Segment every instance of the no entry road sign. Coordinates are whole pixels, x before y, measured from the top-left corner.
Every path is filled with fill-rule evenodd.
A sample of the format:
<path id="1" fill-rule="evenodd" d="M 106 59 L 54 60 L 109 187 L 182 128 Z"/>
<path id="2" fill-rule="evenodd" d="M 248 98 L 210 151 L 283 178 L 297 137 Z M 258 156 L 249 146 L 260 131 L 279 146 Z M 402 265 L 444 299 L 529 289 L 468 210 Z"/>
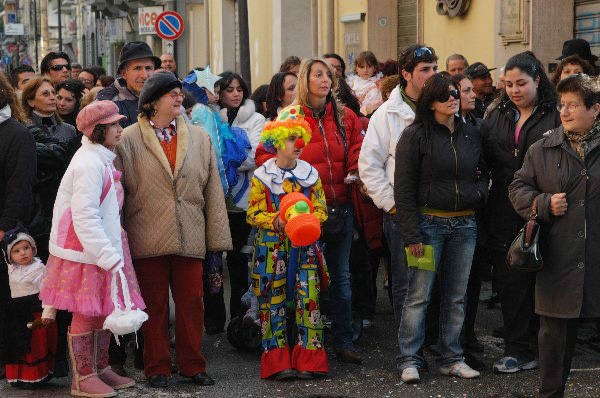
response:
<path id="1" fill-rule="evenodd" d="M 183 19 L 179 13 L 172 11 L 166 11 L 159 15 L 156 20 L 155 26 L 157 35 L 163 39 L 168 40 L 175 40 L 180 37 L 183 33 L 184 29 L 184 23 Z"/>

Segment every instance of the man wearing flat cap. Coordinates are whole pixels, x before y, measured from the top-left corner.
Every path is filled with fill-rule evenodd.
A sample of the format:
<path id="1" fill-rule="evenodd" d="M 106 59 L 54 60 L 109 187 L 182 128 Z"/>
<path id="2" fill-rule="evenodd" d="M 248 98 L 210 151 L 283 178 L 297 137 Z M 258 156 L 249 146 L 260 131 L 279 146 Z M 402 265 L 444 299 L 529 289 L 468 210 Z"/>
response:
<path id="1" fill-rule="evenodd" d="M 123 128 L 127 127 L 137 122 L 138 106 L 139 95 L 146 80 L 154 73 L 155 69 L 160 68 L 162 60 L 154 55 L 148 44 L 140 41 L 133 41 L 126 44 L 121 51 L 119 61 L 118 72 L 121 76 L 110 86 L 99 92 L 98 100 L 110 100 L 116 103 L 119 108 L 119 113 L 127 117 L 121 123 Z"/>
<path id="2" fill-rule="evenodd" d="M 495 68 L 489 68 L 484 64 L 480 62 L 475 62 L 468 67 L 465 71 L 465 73 L 472 82 L 473 86 L 473 90 L 476 95 L 475 108 L 472 113 L 476 117 L 482 119 L 485 113 L 487 107 L 494 97 L 495 90 L 491 76 L 490 71 L 497 69 Z"/>

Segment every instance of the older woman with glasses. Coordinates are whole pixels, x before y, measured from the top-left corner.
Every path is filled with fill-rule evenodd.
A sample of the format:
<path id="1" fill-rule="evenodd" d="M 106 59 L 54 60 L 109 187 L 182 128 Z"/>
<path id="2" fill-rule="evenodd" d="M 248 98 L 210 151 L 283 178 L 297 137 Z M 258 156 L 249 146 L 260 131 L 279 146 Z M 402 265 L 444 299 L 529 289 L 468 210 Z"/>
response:
<path id="1" fill-rule="evenodd" d="M 168 327 L 169 287 L 172 292 L 176 310 L 175 328 L 177 360 L 180 373 L 198 385 L 209 385 L 215 383 L 206 373 L 206 361 L 202 354 L 202 344 L 204 316 L 203 297 L 203 267 L 207 259 L 207 251 L 218 252 L 213 261 L 220 261 L 222 251 L 231 250 L 231 240 L 224 197 L 214 149 L 208 134 L 198 127 L 186 124 L 180 111 L 184 95 L 181 91 L 182 84 L 171 72 L 159 72 L 148 78 L 140 94 L 138 122 L 124 130 L 121 143 L 117 148 L 117 167 L 123 171 L 123 184 L 126 196 L 124 218 L 134 265 L 142 294 L 146 303 L 149 319 L 142 327 L 145 342 L 144 351 L 144 370 L 152 387 L 166 387 L 171 370 L 171 362 Z"/>
<path id="2" fill-rule="evenodd" d="M 600 238 L 600 225 L 597 221 L 600 217 L 600 133 L 600 82 L 585 75 L 574 75 L 559 81 L 557 88 L 560 98 L 558 107 L 562 124 L 530 147 L 520 170 L 516 172 L 515 177 L 509 188 L 509 196 L 512 204 L 521 217 L 528 218 L 534 211 L 541 226 L 542 239 L 540 248 L 544 263 L 543 269 L 537 273 L 535 289 L 535 310 L 541 319 L 538 345 L 541 379 L 540 398 L 563 397 L 566 383 L 570 371 L 580 318 L 600 318 L 600 269 L 596 263 L 600 255 L 600 247 L 596 244 Z"/>
<path id="3" fill-rule="evenodd" d="M 408 251 L 408 288 L 398 335 L 400 348 L 399 365 L 404 383 L 420 382 L 418 368 L 425 366 L 421 350 L 425 336 L 425 318 L 435 278 L 440 279 L 440 372 L 445 375 L 467 378 L 479 377 L 479 373 L 464 363 L 460 339 L 464 318 L 464 299 L 477 237 L 475 210 L 484 203 L 487 193 L 487 177 L 477 178 L 477 171 L 482 165 L 481 140 L 477 129 L 463 121 L 457 114 L 460 110 L 460 94 L 457 84 L 441 74 L 436 74 L 427 79 L 417 102 L 415 121 L 402 133 L 396 148 L 394 196 L 397 210 L 395 220 L 399 225 Z M 422 265 L 427 258 L 430 262 L 429 266 Z"/>

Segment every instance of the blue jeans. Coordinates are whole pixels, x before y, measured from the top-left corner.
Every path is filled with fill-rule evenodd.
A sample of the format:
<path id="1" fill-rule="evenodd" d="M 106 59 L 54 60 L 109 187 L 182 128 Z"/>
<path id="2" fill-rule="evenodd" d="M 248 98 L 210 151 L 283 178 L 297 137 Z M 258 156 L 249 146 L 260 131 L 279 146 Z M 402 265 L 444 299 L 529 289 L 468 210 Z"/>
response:
<path id="1" fill-rule="evenodd" d="M 400 324 L 402 316 L 402 312 L 407 290 L 407 266 L 405 249 L 401 234 L 399 225 L 393 221 L 393 216 L 384 212 L 383 219 L 383 229 L 387 242 L 390 253 L 390 264 L 391 282 L 392 296 L 394 315 L 396 322 Z"/>
<path id="2" fill-rule="evenodd" d="M 324 253 L 330 275 L 331 283 L 330 294 L 331 308 L 333 317 L 332 322 L 333 345 L 336 350 L 354 349 L 352 341 L 352 295 L 350 279 L 349 264 L 353 235 L 353 211 L 351 204 L 339 206 L 346 224 L 345 237 L 339 242 L 326 243 L 324 249 Z"/>
<path id="3" fill-rule="evenodd" d="M 425 359 L 419 352 L 425 337 L 425 318 L 435 278 L 440 278 L 440 342 L 438 346 L 440 355 L 439 366 L 448 366 L 463 360 L 463 352 L 460 342 L 460 335 L 464 320 L 464 302 L 472 260 L 476 244 L 477 228 L 474 216 L 456 217 L 439 217 L 427 215 L 419 215 L 420 227 L 424 245 L 433 245 L 436 268 L 435 272 L 424 270 L 414 267 L 408 267 L 408 290 L 405 302 L 398 336 L 400 349 L 400 354 L 397 358 L 397 365 L 400 370 L 410 367 L 422 367 Z"/>

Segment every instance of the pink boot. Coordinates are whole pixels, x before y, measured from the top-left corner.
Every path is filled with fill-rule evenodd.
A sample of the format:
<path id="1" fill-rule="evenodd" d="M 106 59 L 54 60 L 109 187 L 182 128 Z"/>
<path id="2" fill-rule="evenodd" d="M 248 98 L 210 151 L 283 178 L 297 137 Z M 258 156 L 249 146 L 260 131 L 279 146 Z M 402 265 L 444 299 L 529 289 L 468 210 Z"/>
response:
<path id="1" fill-rule="evenodd" d="M 114 389 L 109 386 L 97 377 L 95 358 L 95 348 L 93 331 L 77 334 L 71 334 L 69 329 L 68 338 L 68 344 L 72 370 L 72 377 L 71 394 L 75 396 L 98 398 L 111 397 L 118 395 Z"/>
<path id="2" fill-rule="evenodd" d="M 116 390 L 131 387 L 135 385 L 135 381 L 133 379 L 126 377 L 122 377 L 114 372 L 109 365 L 109 349 L 111 332 L 107 330 L 94 330 L 94 334 L 96 346 L 96 361 L 98 377 L 105 383 Z"/>

